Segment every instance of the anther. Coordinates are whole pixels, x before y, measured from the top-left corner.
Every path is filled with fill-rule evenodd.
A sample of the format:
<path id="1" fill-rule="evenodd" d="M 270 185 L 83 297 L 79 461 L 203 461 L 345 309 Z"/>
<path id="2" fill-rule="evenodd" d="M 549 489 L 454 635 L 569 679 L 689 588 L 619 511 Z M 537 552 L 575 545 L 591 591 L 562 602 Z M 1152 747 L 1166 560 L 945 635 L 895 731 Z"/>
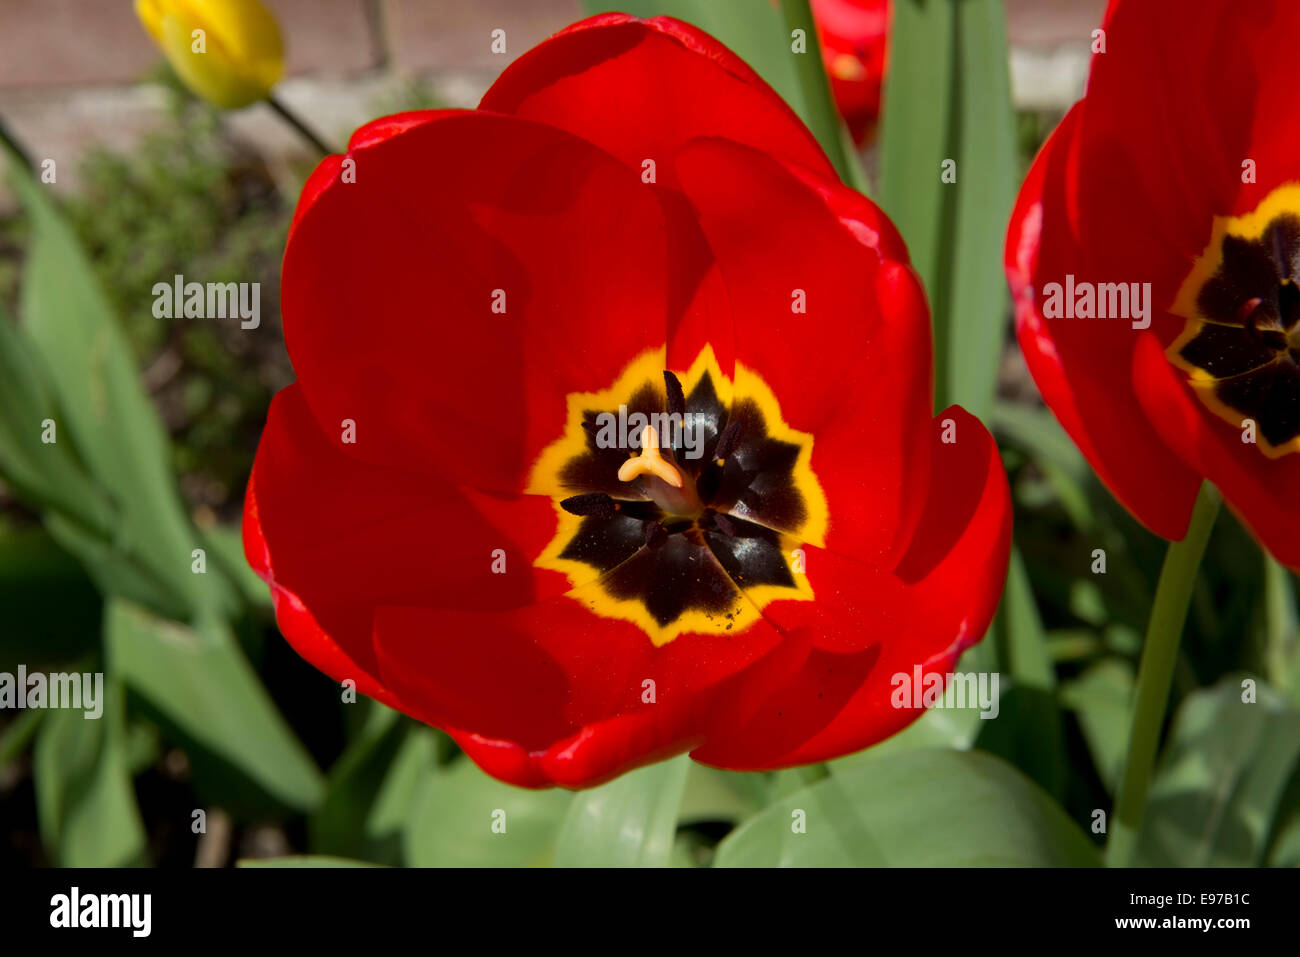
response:
<path id="1" fill-rule="evenodd" d="M 606 493 L 594 492 L 581 494 L 564 499 L 559 503 L 565 511 L 575 515 L 602 518 L 613 518 L 620 509 L 619 503 Z"/>
<path id="2" fill-rule="evenodd" d="M 667 410 L 670 415 L 684 416 L 686 409 L 684 393 L 681 383 L 675 374 L 665 369 L 663 373 L 667 396 Z"/>
<path id="3" fill-rule="evenodd" d="M 727 424 L 720 435 L 714 451 L 714 458 L 720 464 L 738 447 L 743 429 L 741 423 L 735 419 Z"/>

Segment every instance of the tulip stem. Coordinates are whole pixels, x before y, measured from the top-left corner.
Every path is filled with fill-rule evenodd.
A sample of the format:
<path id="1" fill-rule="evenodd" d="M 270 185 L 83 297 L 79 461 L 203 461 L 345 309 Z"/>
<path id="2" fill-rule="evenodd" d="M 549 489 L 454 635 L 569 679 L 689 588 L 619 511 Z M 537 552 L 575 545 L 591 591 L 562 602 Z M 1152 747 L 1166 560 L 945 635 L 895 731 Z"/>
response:
<path id="1" fill-rule="evenodd" d="M 854 175 L 853 165 L 856 161 L 848 149 L 823 62 L 820 44 L 809 0 L 779 0 L 787 31 L 803 30 L 806 47 L 804 52 L 795 54 L 796 74 L 803 97 L 804 115 L 808 125 L 819 141 L 843 182 L 851 186 L 859 177 Z"/>
<path id="2" fill-rule="evenodd" d="M 266 101 L 276 113 L 291 126 L 307 141 L 324 156 L 332 155 L 337 151 L 325 144 L 320 137 L 307 126 L 279 100 L 272 94 L 268 94 Z"/>
<path id="3" fill-rule="evenodd" d="M 1117 794 L 1107 853 L 1107 864 L 1124 868 L 1132 865 L 1143 818 L 1180 641 L 1198 571 L 1222 499 L 1216 489 L 1206 481 L 1199 490 L 1185 538 L 1168 546 L 1155 594 L 1138 671 L 1133 718 L 1125 767 Z"/>

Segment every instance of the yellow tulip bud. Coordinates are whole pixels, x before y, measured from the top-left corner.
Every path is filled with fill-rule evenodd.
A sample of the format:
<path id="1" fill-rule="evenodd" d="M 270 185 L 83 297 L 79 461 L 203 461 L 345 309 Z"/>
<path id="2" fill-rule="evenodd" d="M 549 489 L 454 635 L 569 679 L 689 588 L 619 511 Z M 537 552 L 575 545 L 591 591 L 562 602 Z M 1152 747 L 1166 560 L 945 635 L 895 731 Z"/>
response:
<path id="1" fill-rule="evenodd" d="M 260 0 L 135 0 L 136 13 L 188 89 L 218 107 L 235 109 L 265 98 L 284 72 L 283 41 L 275 18 Z"/>

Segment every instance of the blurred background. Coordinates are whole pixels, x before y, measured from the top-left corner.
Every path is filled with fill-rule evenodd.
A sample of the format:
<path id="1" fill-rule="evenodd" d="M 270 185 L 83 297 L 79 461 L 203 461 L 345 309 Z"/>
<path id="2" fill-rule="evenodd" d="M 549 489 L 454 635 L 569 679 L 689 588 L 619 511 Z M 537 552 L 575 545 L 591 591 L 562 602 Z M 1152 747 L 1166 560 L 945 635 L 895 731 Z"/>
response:
<path id="1" fill-rule="evenodd" d="M 114 357 L 104 389 L 136 411 L 51 475 L 25 472 L 21 442 L 0 423 L 0 671 L 105 670 L 108 704 L 104 721 L 83 721 L 78 713 L 0 711 L 0 864 L 10 867 L 74 864 L 220 866 L 307 854 L 389 864 L 542 864 L 575 853 L 573 796 L 517 791 L 486 778 L 443 735 L 369 702 L 343 703 L 334 683 L 302 662 L 277 633 L 265 589 L 243 563 L 237 528 L 245 485 L 270 396 L 294 379 L 279 330 L 277 282 L 286 232 L 301 184 L 319 157 L 265 104 L 219 112 L 182 87 L 126 0 L 3 0 L 0 4 L 0 118 L 35 161 L 56 159 L 57 180 L 37 190 L 0 178 L 0 416 L 24 402 L 53 409 L 83 386 L 91 359 L 67 345 L 105 334 Z M 932 712 L 896 739 L 835 764 L 849 769 L 918 746 L 985 752 L 1015 767 L 1085 828 L 1094 808 L 1108 807 L 1126 742 L 1134 666 L 1164 546 L 1117 507 L 1041 403 L 1016 350 L 998 264 L 1010 191 L 976 240 L 993 256 L 986 337 L 996 372 L 979 412 L 999 436 L 1017 504 L 1016 555 L 996 629 L 965 665 L 1004 673 L 1003 716 L 992 723 Z M 1226 512 L 1216 528 L 1180 659 L 1172 706 L 1199 715 L 1165 759 L 1142 852 L 1145 864 L 1300 862 L 1300 697 L 1293 577 L 1267 560 Z M 275 94 L 326 141 L 340 148 L 353 128 L 381 114 L 431 106 L 472 107 L 512 57 L 602 5 L 569 0 L 267 0 L 285 36 L 288 69 Z M 1106 0 L 980 0 L 1004 25 L 1009 98 L 1007 131 L 1014 159 L 1005 181 L 1012 191 L 1044 138 L 1084 88 L 1093 31 Z M 799 771 L 743 776 L 688 766 L 665 864 L 708 865 L 727 836 L 810 783 Z M 151 312 L 153 283 L 179 273 L 208 281 L 261 282 L 262 327 L 253 335 L 233 323 L 156 320 Z M 1270 709 L 1225 730 L 1214 717 L 1245 673 L 1268 676 Z M 208 567 L 201 585 L 164 567 L 150 549 L 170 535 L 182 547 L 202 541 Z M 861 139 L 864 185 L 911 234 L 888 181 L 878 196 L 883 148 L 874 129 Z M 470 823 L 484 806 L 508 808 L 517 840 L 504 844 Z M 44 333 L 25 341 L 8 332 L 37 318 Z M 1262 760 L 1282 769 L 1267 783 L 1251 775 Z M 492 54 L 488 35 L 506 29 L 507 54 Z M 1093 549 L 1107 549 L 1108 574 L 1093 573 Z M 70 287 L 81 297 L 64 310 L 49 305 Z M 131 522 L 164 512 L 153 530 Z"/>

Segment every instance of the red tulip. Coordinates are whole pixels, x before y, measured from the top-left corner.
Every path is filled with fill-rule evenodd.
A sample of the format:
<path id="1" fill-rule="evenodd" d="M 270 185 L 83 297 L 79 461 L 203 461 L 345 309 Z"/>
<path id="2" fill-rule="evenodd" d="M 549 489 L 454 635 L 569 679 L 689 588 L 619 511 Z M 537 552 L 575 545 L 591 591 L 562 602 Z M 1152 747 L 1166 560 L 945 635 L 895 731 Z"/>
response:
<path id="1" fill-rule="evenodd" d="M 881 91 L 885 73 L 890 0 L 812 0 L 811 5 L 818 31 L 826 69 L 837 108 L 845 120 L 856 143 L 862 144 L 873 138 L 880 110 Z"/>
<path id="2" fill-rule="evenodd" d="M 1201 479 L 1217 484 L 1231 508 L 1282 563 L 1300 568 L 1300 370 L 1300 298 L 1296 284 L 1300 255 L 1300 125 L 1295 121 L 1289 72 L 1291 42 L 1300 34 L 1300 5 L 1272 0 L 1204 0 L 1193 15 L 1175 0 L 1112 3 L 1097 35 L 1087 95 L 1068 112 L 1035 161 L 1015 208 L 1006 245 L 1006 267 L 1015 297 L 1019 342 L 1044 398 L 1115 496 L 1148 528 L 1170 540 L 1182 539 Z"/>
<path id="3" fill-rule="evenodd" d="M 675 20 L 602 15 L 572 26 L 515 61 L 473 111 L 414 112 L 375 121 L 353 135 L 347 156 L 326 158 L 302 191 L 283 266 L 284 335 L 300 381 L 274 398 L 248 490 L 244 535 L 249 562 L 271 585 L 281 630 L 308 662 L 358 690 L 450 733 L 487 772 L 515 784 L 585 786 L 681 751 L 723 768 L 770 768 L 826 759 L 862 748 L 906 726 L 918 713 L 890 706 L 891 677 L 919 665 L 943 673 L 985 631 L 998 599 L 1009 550 L 1009 497 L 998 453 L 982 424 L 957 407 L 931 417 L 931 334 L 924 294 L 896 230 L 872 203 L 838 183 L 815 139 L 752 70 L 710 36 Z M 697 425 L 669 449 L 619 431 L 619 406 L 631 414 L 686 415 Z"/>

